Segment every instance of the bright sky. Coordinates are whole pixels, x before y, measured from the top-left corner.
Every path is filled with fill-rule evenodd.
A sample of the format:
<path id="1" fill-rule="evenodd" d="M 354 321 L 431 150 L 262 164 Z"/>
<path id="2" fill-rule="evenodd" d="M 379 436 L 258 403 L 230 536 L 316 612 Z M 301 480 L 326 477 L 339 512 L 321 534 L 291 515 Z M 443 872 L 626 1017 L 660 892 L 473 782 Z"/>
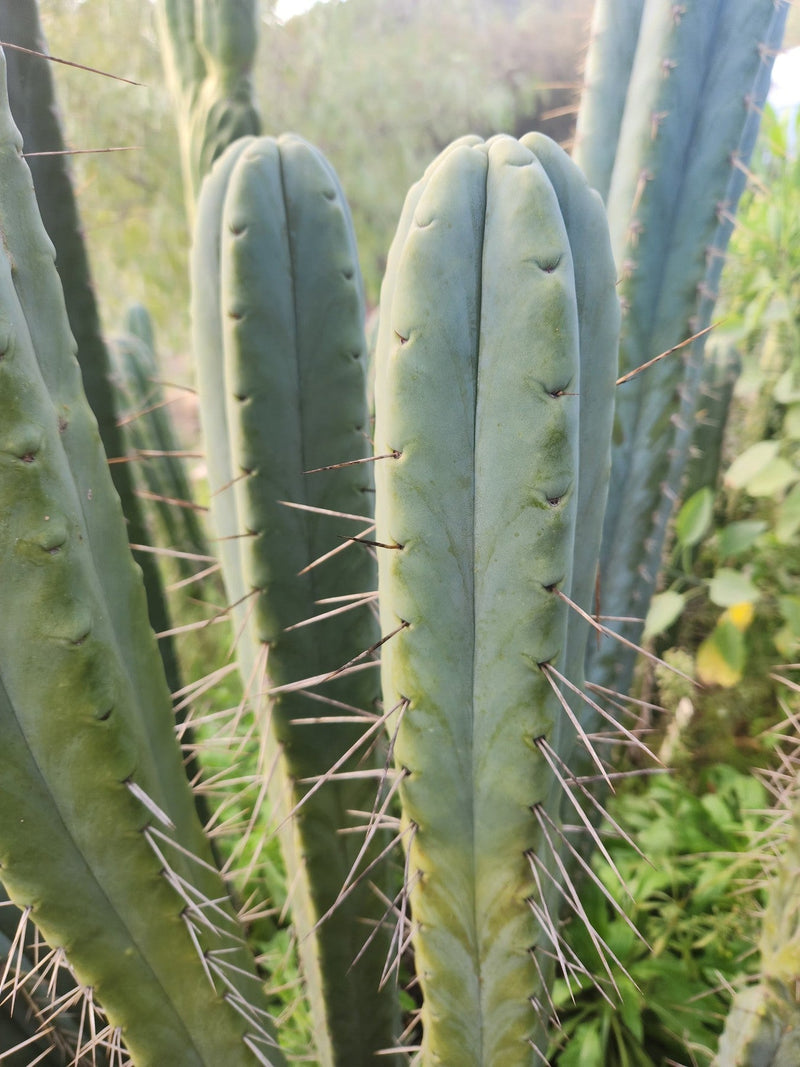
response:
<path id="1" fill-rule="evenodd" d="M 775 108 L 779 110 L 786 108 L 796 107 L 800 102 L 800 48 L 794 48 L 783 54 L 777 56 L 774 64 L 770 97 L 770 101 Z"/>
<path id="2" fill-rule="evenodd" d="M 306 11 L 320 0 L 278 0 L 274 11 L 280 21 L 285 22 L 289 19 Z"/>

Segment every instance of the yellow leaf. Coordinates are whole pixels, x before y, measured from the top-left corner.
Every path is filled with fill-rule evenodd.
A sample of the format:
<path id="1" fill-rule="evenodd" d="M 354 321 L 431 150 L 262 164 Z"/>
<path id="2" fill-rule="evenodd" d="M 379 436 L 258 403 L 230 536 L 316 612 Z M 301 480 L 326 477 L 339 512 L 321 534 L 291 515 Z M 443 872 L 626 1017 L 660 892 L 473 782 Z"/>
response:
<path id="1" fill-rule="evenodd" d="M 754 604 L 750 601 L 743 601 L 729 607 L 721 616 L 720 621 L 728 621 L 732 623 L 738 631 L 744 632 L 748 629 L 752 622 L 755 614 Z"/>
<path id="2" fill-rule="evenodd" d="M 704 684 L 729 688 L 737 684 L 742 678 L 746 657 L 746 650 L 742 633 L 731 619 L 722 616 L 712 632 L 699 646 L 696 658 L 696 670 L 698 679 Z"/>

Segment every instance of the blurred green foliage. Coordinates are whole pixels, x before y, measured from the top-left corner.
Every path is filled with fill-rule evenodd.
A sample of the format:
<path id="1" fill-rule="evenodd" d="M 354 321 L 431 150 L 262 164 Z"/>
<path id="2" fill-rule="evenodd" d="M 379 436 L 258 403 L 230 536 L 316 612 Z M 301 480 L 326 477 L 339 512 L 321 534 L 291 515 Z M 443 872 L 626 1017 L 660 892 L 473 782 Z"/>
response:
<path id="1" fill-rule="evenodd" d="M 592 0 L 574 0 L 569 6 L 554 0 L 332 0 L 283 25 L 265 25 L 255 79 L 267 130 L 294 130 L 321 147 L 338 171 L 353 212 L 369 303 L 376 304 L 387 251 L 407 189 L 439 151 L 461 134 L 524 133 L 537 128 L 559 141 L 572 136 L 579 83 L 579 56 L 587 37 Z"/>
<path id="2" fill-rule="evenodd" d="M 648 778 L 643 786 L 623 790 L 610 804 L 610 814 L 629 840 L 607 825 L 609 853 L 618 873 L 599 857 L 593 863 L 605 893 L 596 885 L 584 884 L 580 893 L 595 928 L 606 944 L 607 972 L 596 985 L 584 979 L 559 984 L 553 1000 L 563 1029 L 552 1050 L 553 1067 L 663 1067 L 671 1063 L 707 1065 L 711 1060 L 730 1000 L 730 987 L 756 967 L 752 949 L 758 933 L 758 861 L 751 852 L 755 838 L 765 825 L 766 790 L 751 776 L 720 765 L 694 780 L 664 774 Z M 572 923 L 567 932 L 569 944 L 590 973 L 602 976 L 606 968 L 581 923 Z"/>

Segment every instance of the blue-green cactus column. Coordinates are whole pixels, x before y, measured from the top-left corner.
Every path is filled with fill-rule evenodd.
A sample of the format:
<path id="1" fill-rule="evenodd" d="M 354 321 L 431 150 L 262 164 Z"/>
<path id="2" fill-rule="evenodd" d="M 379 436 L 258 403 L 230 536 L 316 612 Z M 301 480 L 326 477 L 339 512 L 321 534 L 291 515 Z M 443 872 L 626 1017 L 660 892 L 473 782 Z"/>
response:
<path id="1" fill-rule="evenodd" d="M 586 603 L 593 581 L 605 491 L 616 363 L 618 312 L 613 267 L 602 205 L 563 153 L 545 138 L 464 139 L 445 150 L 409 194 L 389 258 L 382 294 L 376 373 L 376 455 L 376 504 L 382 629 L 390 637 L 382 649 L 384 705 L 402 715 L 395 746 L 408 856 L 407 883 L 416 966 L 424 996 L 422 1063 L 504 1067 L 541 1062 L 559 893 L 538 874 L 541 860 L 558 880 L 557 865 L 540 827 L 546 813 L 558 822 L 563 768 L 575 746 L 575 729 L 548 676 L 551 668 L 567 673 L 579 689 L 586 632 L 571 634 L 571 614 L 559 592 Z M 593 460 L 583 464 L 587 440 Z"/>
<path id="2" fill-rule="evenodd" d="M 640 640 L 644 618 L 657 581 L 668 523 L 678 496 L 686 466 L 702 372 L 703 337 L 689 347 L 675 348 L 709 326 L 725 253 L 768 87 L 773 58 L 780 45 L 788 4 L 772 0 L 644 0 L 622 118 L 616 105 L 607 117 L 589 92 L 579 123 L 587 151 L 605 129 L 617 144 L 610 178 L 593 177 L 606 172 L 592 163 L 593 180 L 608 182 L 607 207 L 623 311 L 619 386 L 614 430 L 613 465 L 600 568 L 601 613 L 634 621 L 610 623 L 629 642 Z M 610 637 L 589 645 L 589 678 L 624 693 L 628 692 L 637 651 Z M 606 5 L 634 37 L 636 23 L 622 18 L 621 12 L 631 13 L 629 0 L 606 0 Z M 636 371 L 662 353 L 671 353 L 637 375 Z M 589 55 L 589 71 L 597 66 Z"/>

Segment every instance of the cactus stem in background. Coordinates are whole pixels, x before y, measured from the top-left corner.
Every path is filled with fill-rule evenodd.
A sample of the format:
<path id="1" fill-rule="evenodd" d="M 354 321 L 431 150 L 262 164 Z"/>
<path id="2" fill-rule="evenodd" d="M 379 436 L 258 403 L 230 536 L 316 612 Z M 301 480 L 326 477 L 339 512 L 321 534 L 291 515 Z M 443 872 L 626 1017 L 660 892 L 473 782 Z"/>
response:
<path id="1" fill-rule="evenodd" d="M 623 646 L 632 650 L 653 662 L 665 667 L 674 673 L 695 685 L 699 686 L 696 680 L 687 675 L 672 664 L 667 663 L 646 648 L 603 625 L 599 620 L 601 616 L 592 616 L 559 590 L 553 590 L 561 599 L 602 636 L 618 641 Z"/>

